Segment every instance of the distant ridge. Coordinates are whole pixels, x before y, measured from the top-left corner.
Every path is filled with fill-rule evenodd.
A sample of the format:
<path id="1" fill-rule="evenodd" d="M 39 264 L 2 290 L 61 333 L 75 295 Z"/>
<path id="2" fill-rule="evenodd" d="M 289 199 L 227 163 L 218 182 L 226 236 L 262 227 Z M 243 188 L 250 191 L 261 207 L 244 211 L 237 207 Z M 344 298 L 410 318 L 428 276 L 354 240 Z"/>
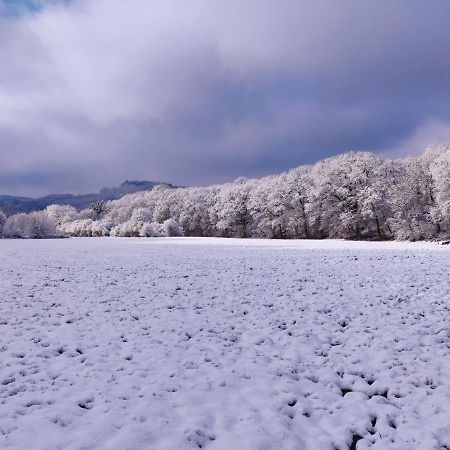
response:
<path id="1" fill-rule="evenodd" d="M 0 195 L 0 208 L 4 210 L 7 214 L 11 214 L 43 210 L 48 206 L 52 204 L 56 204 L 63 205 L 68 204 L 80 210 L 87 208 L 93 203 L 100 201 L 117 200 L 125 195 L 141 191 L 148 191 L 161 184 L 171 187 L 176 187 L 171 184 L 150 181 L 127 180 L 117 187 L 107 188 L 103 188 L 97 193 L 92 193 L 76 195 L 70 194 L 52 194 L 38 198 L 34 198 L 5 195 Z"/>

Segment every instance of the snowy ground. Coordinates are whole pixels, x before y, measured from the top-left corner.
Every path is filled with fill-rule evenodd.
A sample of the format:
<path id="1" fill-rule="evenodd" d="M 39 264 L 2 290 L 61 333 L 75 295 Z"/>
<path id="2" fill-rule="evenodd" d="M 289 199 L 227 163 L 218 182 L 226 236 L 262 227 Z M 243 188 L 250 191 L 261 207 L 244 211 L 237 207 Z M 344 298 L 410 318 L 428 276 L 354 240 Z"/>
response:
<path id="1" fill-rule="evenodd" d="M 265 241 L 201 239 L 91 239 L 40 241 L 0 241 L 0 448 L 5 449 L 250 449 L 359 449 L 450 449 L 450 248 L 431 244 Z"/>

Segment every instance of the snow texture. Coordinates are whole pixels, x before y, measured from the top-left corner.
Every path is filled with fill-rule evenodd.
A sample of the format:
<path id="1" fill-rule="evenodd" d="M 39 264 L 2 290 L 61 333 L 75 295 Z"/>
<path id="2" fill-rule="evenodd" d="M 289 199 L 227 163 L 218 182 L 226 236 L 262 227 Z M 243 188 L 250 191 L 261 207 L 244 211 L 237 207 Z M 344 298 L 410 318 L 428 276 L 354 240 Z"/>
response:
<path id="1" fill-rule="evenodd" d="M 421 243 L 365 243 L 334 241 L 278 241 L 172 238 L 135 239 L 95 238 L 45 241 L 1 240 L 0 250 L 0 449 L 250 449 L 363 450 L 450 449 L 450 338 L 449 319 L 450 297 L 450 247 Z"/>

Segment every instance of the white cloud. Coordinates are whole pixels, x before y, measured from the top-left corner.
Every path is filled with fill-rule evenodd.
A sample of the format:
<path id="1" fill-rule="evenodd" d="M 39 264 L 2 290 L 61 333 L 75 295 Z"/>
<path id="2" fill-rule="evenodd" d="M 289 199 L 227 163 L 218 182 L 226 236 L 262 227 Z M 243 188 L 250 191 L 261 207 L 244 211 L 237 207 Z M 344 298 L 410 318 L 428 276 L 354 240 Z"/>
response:
<path id="1" fill-rule="evenodd" d="M 385 153 L 392 157 L 401 157 L 421 153 L 425 148 L 450 144 L 450 120 L 446 122 L 435 120 L 430 120 L 424 123 L 405 139 L 390 149 L 386 149 Z"/>

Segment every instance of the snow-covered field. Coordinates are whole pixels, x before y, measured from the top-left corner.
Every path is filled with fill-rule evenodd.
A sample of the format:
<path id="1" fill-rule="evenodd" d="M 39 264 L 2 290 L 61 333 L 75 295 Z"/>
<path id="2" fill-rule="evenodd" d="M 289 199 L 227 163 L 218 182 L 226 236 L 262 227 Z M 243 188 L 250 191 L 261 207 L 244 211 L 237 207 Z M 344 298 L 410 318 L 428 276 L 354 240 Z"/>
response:
<path id="1" fill-rule="evenodd" d="M 93 238 L 44 241 L 0 240 L 0 448 L 9 449 L 255 449 L 357 449 L 450 450 L 450 248 L 433 244 L 226 240 L 212 239 L 136 239 Z"/>

